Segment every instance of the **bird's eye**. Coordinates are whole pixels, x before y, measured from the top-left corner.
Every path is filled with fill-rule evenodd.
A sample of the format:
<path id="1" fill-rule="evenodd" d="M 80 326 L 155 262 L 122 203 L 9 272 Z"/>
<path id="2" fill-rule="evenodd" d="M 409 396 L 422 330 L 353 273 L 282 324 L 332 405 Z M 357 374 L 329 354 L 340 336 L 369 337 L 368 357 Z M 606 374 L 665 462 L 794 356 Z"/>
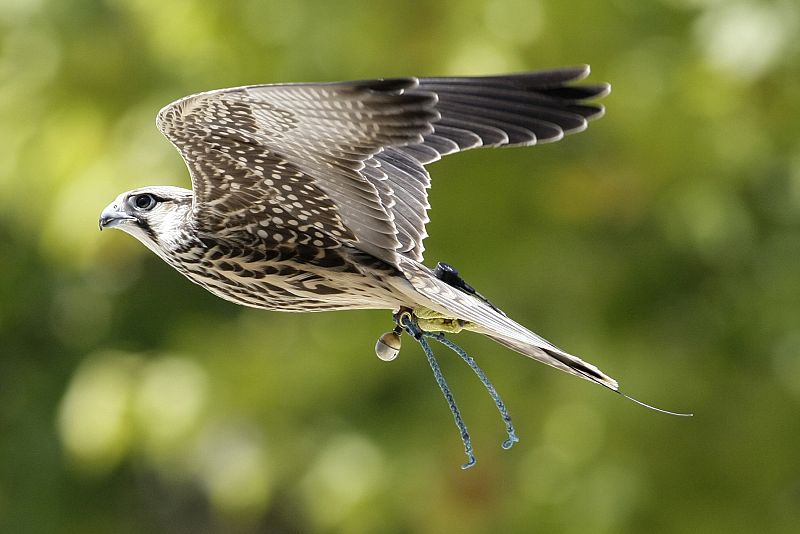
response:
<path id="1" fill-rule="evenodd" d="M 140 194 L 132 197 L 130 201 L 131 205 L 137 210 L 142 211 L 146 211 L 150 210 L 156 206 L 157 202 L 156 198 L 150 194 Z"/>

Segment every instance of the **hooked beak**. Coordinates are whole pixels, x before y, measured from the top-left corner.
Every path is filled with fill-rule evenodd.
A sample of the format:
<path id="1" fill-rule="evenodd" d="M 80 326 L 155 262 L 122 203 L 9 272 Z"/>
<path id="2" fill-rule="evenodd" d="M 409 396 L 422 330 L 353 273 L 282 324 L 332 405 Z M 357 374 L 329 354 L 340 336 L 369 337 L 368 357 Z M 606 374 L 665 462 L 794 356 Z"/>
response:
<path id="1" fill-rule="evenodd" d="M 104 209 L 101 214 L 99 220 L 99 227 L 101 231 L 105 228 L 111 228 L 116 227 L 127 222 L 136 220 L 136 218 L 131 216 L 120 210 L 117 204 L 111 204 Z"/>

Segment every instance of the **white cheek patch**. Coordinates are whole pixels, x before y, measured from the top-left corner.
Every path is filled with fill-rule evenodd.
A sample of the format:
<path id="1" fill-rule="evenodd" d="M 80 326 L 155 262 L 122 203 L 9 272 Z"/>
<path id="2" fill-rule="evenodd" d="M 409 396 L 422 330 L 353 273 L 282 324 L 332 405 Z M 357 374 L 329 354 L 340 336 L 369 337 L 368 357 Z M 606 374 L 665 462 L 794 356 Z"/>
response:
<path id="1" fill-rule="evenodd" d="M 163 259 L 168 260 L 168 252 L 172 247 L 180 242 L 183 232 L 182 227 L 185 222 L 184 214 L 188 208 L 170 203 L 165 203 L 142 215 L 142 217 L 149 228 L 145 228 L 133 221 L 119 228 L 134 237 Z"/>
<path id="2" fill-rule="evenodd" d="M 163 258 L 162 252 L 159 247 L 158 243 L 154 242 L 153 237 L 143 228 L 136 222 L 130 222 L 119 228 L 135 238 L 142 243 L 149 249 Z"/>
<path id="3" fill-rule="evenodd" d="M 178 210 L 173 208 L 169 209 L 165 206 L 159 206 L 147 215 L 147 222 L 158 237 L 160 241 L 169 242 L 173 242 L 180 234 L 180 228 L 183 221 L 178 215 Z"/>

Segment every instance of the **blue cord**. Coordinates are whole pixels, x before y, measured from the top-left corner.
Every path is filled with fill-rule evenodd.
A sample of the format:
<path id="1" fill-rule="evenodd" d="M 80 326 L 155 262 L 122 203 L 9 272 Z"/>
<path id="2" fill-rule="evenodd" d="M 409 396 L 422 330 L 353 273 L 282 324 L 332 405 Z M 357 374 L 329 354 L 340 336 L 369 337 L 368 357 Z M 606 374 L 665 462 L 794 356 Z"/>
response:
<path id="1" fill-rule="evenodd" d="M 503 449 L 510 449 L 519 439 L 516 434 L 513 423 L 505 405 L 493 385 L 483 371 L 477 364 L 474 359 L 467 354 L 460 346 L 448 339 L 441 333 L 423 332 L 424 336 L 432 338 L 436 340 L 458 354 L 472 369 L 486 388 L 496 405 L 505 424 L 508 437 L 502 444 Z"/>
<path id="2" fill-rule="evenodd" d="M 410 315 L 404 315 L 401 320 L 407 332 L 421 345 L 433 372 L 437 383 L 443 394 L 453 415 L 456 424 L 460 432 L 466 455 L 468 456 L 468 462 L 462 465 L 462 469 L 467 469 L 475 465 L 476 461 L 471 442 L 470 436 L 456 403 L 430 346 L 425 339 L 426 334 L 415 324 Z"/>

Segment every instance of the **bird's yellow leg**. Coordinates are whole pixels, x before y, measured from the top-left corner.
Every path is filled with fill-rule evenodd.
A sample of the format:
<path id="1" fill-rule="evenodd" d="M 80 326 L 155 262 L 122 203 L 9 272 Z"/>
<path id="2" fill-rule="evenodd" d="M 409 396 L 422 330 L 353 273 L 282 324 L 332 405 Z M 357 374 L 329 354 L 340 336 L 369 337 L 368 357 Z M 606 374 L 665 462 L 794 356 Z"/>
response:
<path id="1" fill-rule="evenodd" d="M 413 309 L 413 314 L 420 329 L 427 332 L 459 333 L 463 330 L 472 330 L 477 326 L 473 323 L 450 317 L 436 311 L 420 306 Z"/>

